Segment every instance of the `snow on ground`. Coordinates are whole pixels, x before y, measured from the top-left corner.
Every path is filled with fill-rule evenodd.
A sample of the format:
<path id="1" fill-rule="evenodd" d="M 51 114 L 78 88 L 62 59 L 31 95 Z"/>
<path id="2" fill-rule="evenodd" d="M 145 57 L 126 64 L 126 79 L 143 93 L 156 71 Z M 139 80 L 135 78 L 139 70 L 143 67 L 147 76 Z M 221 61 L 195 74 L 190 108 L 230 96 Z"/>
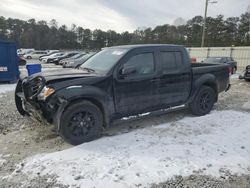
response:
<path id="1" fill-rule="evenodd" d="M 0 87 L 0 96 L 3 92 L 4 93 L 11 91 L 14 91 L 16 86 L 16 84 L 1 84 Z"/>
<path id="2" fill-rule="evenodd" d="M 250 110 L 250 101 L 247 102 L 243 104 L 242 108 L 246 110 Z"/>
<path id="3" fill-rule="evenodd" d="M 152 183 L 156 183 L 164 181 L 176 175 L 189 175 L 199 170 L 203 173 L 209 175 L 218 176 L 220 168 L 228 169 L 233 173 L 249 173 L 250 161 L 250 113 L 244 112 L 231 111 L 215 111 L 208 115 L 201 117 L 187 117 L 181 120 L 174 122 L 135 130 L 129 133 L 103 138 L 58 152 L 39 155 L 26 159 L 22 172 L 26 173 L 32 176 L 49 174 L 58 176 L 57 181 L 71 187 L 127 187 L 148 186 Z"/>
<path id="4" fill-rule="evenodd" d="M 0 154 L 0 167 L 4 165 L 7 161 L 1 157 L 4 157 L 2 156 L 4 155 Z"/>
<path id="5" fill-rule="evenodd" d="M 240 73 L 236 73 L 232 75 L 229 77 L 232 79 L 238 79 L 241 74 Z"/>

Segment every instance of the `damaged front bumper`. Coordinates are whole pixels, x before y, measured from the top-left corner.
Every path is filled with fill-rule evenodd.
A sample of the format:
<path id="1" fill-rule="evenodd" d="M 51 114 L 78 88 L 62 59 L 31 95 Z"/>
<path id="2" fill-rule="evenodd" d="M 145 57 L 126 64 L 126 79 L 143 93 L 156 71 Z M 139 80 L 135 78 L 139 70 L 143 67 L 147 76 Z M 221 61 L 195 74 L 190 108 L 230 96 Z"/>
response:
<path id="1" fill-rule="evenodd" d="M 31 85 L 24 80 L 24 81 L 19 80 L 16 88 L 15 95 L 15 100 L 17 109 L 21 115 L 27 115 L 36 120 L 45 124 L 54 124 L 59 132 L 60 118 L 67 103 L 68 102 L 58 97 L 54 94 L 45 100 L 44 101 L 36 99 L 39 93 L 35 93 L 32 89 L 33 88 L 41 88 Z"/>
<path id="2" fill-rule="evenodd" d="M 17 106 L 17 108 L 22 108 L 26 113 L 28 115 L 34 120 L 36 120 L 43 123 L 48 124 L 49 122 L 44 116 L 42 110 L 34 106 L 29 102 L 28 102 L 24 96 L 24 93 L 20 92 L 15 94 L 20 98 L 21 102 L 22 100 L 21 106 Z M 15 105 L 19 105 L 21 104 L 17 104 Z"/>

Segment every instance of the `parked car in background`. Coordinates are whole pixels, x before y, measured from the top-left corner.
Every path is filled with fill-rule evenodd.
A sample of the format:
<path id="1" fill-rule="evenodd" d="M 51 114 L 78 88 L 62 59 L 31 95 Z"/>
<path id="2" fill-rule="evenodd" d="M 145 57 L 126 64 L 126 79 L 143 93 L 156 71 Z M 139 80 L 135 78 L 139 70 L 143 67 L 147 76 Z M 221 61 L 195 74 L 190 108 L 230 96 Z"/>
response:
<path id="1" fill-rule="evenodd" d="M 232 59 L 234 58 L 228 57 L 210 57 L 206 59 L 202 62 L 207 63 L 215 63 L 224 64 L 222 63 L 229 64 L 231 67 L 231 74 L 235 74 L 237 70 L 237 62 Z"/>
<path id="2" fill-rule="evenodd" d="M 59 50 L 47 50 L 48 53 L 57 52 L 61 51 Z"/>
<path id="3" fill-rule="evenodd" d="M 19 66 L 25 66 L 27 62 L 23 57 L 18 56 Z"/>
<path id="4" fill-rule="evenodd" d="M 25 54 L 23 57 L 26 59 L 39 59 L 39 57 L 43 55 L 47 55 L 47 52 L 45 51 L 35 51 L 28 54 Z"/>
<path id="5" fill-rule="evenodd" d="M 63 64 L 63 68 L 77 68 L 81 65 L 87 60 L 91 57 L 97 53 L 95 52 L 91 52 L 87 54 L 86 54 L 80 58 L 67 62 Z"/>
<path id="6" fill-rule="evenodd" d="M 81 52 L 83 53 L 79 53 L 69 58 L 63 59 L 59 61 L 59 65 L 63 65 L 68 62 L 71 61 L 75 60 L 76 59 L 80 58 L 86 54 L 85 52 Z"/>
<path id="7" fill-rule="evenodd" d="M 43 63 L 49 63 L 56 58 L 64 55 L 66 53 L 64 52 L 56 52 L 58 53 L 50 54 L 52 55 L 42 57 L 41 59 Z"/>
<path id="8" fill-rule="evenodd" d="M 40 56 L 39 59 L 39 61 L 43 61 L 41 60 L 47 57 L 52 55 L 53 54 L 59 53 L 59 51 L 52 51 L 54 52 L 49 52 L 48 54 Z"/>
<path id="9" fill-rule="evenodd" d="M 26 49 L 22 48 L 17 50 L 17 54 L 18 56 L 22 56 L 26 54 L 29 54 L 35 51 L 36 50 L 32 48 L 30 49 Z"/>
<path id="10" fill-rule="evenodd" d="M 249 65 L 245 67 L 247 68 L 243 71 L 243 75 L 241 75 L 240 74 L 239 79 L 245 79 L 246 81 L 250 81 L 250 65 Z"/>
<path id="11" fill-rule="evenodd" d="M 31 115 L 39 119 L 43 119 L 56 126 L 56 131 L 68 142 L 75 145 L 90 141 L 99 138 L 104 128 L 108 128 L 111 122 L 118 119 L 132 115 L 137 115 L 142 113 L 165 109 L 169 111 L 178 109 L 189 108 L 191 112 L 195 115 L 201 116 L 209 113 L 217 101 L 220 92 L 226 91 L 230 88 L 229 79 L 229 65 L 226 64 L 190 63 L 190 58 L 187 51 L 184 47 L 175 45 L 139 45 L 117 46 L 103 49 L 103 50 L 90 58 L 82 65 L 77 69 L 44 72 L 36 75 L 20 79 L 16 87 L 15 94 L 16 107 L 21 115 Z"/>
<path id="12" fill-rule="evenodd" d="M 63 54 L 65 55 L 59 56 L 50 61 L 50 63 L 54 63 L 54 64 L 58 65 L 60 60 L 64 59 L 69 58 L 79 53 L 77 52 L 66 52 L 68 53 Z"/>

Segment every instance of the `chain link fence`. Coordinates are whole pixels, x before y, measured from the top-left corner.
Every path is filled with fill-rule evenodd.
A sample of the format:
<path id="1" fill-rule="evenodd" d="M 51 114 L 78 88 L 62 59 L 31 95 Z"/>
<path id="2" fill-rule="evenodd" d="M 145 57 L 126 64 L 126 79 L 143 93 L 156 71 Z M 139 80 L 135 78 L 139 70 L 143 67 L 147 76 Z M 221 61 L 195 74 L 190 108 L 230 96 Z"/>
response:
<path id="1" fill-rule="evenodd" d="M 248 65 L 250 65 L 250 46 L 246 46 L 248 47 L 217 47 L 199 48 L 188 48 L 188 50 L 190 54 L 191 57 L 196 57 L 198 62 L 203 60 L 208 57 L 217 57 L 222 56 L 231 57 L 236 61 L 237 61 L 239 67 L 244 67 Z"/>

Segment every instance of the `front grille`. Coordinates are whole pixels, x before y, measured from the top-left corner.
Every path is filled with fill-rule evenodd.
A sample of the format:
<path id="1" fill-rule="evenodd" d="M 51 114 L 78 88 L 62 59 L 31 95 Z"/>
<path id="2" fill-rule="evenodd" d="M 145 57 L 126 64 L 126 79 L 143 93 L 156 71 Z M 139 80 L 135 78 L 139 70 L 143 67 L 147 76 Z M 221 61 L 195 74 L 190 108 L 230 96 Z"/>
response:
<path id="1" fill-rule="evenodd" d="M 28 100 L 30 100 L 37 96 L 41 91 L 45 84 L 45 79 L 43 77 L 39 76 L 32 78 L 28 78 L 23 81 L 23 89 L 25 97 Z"/>

